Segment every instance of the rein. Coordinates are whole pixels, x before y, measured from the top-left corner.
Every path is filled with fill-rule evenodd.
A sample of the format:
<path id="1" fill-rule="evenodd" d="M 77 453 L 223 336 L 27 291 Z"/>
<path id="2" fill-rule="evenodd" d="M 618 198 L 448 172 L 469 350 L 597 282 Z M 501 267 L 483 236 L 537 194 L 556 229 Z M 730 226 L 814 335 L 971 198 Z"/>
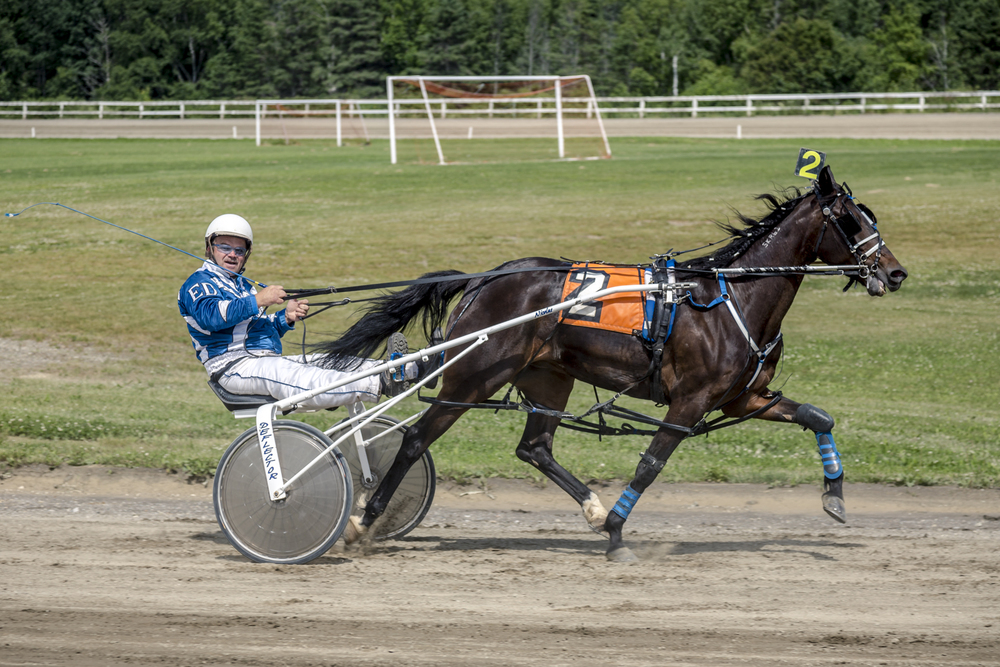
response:
<path id="1" fill-rule="evenodd" d="M 568 272 L 572 269 L 568 266 L 556 267 L 529 267 L 473 273 L 458 273 L 444 277 L 424 278 L 409 280 L 338 287 L 286 289 L 286 300 L 308 298 L 313 296 L 373 290 L 416 285 L 441 283 L 493 277 L 521 273 L 544 272 Z M 763 277 L 789 275 L 821 275 L 842 276 L 857 272 L 862 278 L 867 277 L 868 267 L 861 265 L 825 265 L 817 266 L 803 265 L 805 266 L 755 267 L 700 269 L 675 267 L 676 272 L 682 272 L 717 276 L 728 275 L 734 276 L 751 275 Z M 363 302 L 371 299 L 353 300 L 346 297 L 340 301 L 312 304 L 330 307 Z M 630 267 L 645 268 L 646 264 L 630 265 Z M 669 255 L 659 255 L 655 257 L 664 257 Z"/>
<path id="2" fill-rule="evenodd" d="M 475 278 L 507 275 L 528 272 L 535 272 L 558 271 L 567 272 L 572 269 L 567 266 L 558 266 L 556 267 L 529 267 L 473 273 L 458 273 L 448 276 L 379 283 L 375 283 L 337 288 L 333 286 L 322 288 L 306 289 L 286 289 L 287 299 L 297 299 L 320 295 L 361 291 L 366 291 L 416 285 L 470 280 Z M 338 302 L 333 305 L 343 305 Z M 345 300 L 345 304 L 351 301 Z"/>

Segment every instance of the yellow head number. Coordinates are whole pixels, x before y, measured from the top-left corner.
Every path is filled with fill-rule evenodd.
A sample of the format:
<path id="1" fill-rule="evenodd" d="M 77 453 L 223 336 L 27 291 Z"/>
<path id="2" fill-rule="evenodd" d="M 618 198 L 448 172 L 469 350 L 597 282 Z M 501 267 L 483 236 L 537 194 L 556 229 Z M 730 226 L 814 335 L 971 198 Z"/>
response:
<path id="1" fill-rule="evenodd" d="M 825 163 L 825 153 L 802 148 L 799 153 L 796 168 L 794 174 L 800 176 L 815 180 Z"/>

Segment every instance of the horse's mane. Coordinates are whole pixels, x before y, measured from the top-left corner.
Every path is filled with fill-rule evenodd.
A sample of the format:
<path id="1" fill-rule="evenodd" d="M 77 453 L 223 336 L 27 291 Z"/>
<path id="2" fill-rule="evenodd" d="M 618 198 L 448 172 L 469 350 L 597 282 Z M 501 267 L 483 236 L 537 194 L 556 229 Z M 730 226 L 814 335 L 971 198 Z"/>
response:
<path id="1" fill-rule="evenodd" d="M 766 235 L 785 219 L 804 198 L 814 193 L 810 190 L 804 193 L 798 188 L 793 187 L 778 191 L 777 196 L 767 193 L 756 196 L 755 200 L 764 201 L 770 210 L 768 214 L 758 220 L 734 211 L 740 226 L 727 222 L 716 222 L 716 226 L 734 238 L 728 244 L 708 255 L 677 263 L 679 268 L 710 269 L 727 267 L 750 248 L 757 240 Z"/>

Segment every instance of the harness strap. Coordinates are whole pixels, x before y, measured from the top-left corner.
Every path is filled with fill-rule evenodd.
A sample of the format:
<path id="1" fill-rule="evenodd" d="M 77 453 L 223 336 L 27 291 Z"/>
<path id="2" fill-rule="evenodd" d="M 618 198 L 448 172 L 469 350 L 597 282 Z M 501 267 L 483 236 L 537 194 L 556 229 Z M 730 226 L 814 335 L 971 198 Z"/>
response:
<path id="1" fill-rule="evenodd" d="M 673 289 L 669 289 L 664 293 L 653 293 L 655 302 L 651 324 L 649 331 L 653 342 L 649 374 L 651 399 L 655 404 L 662 405 L 666 403 L 666 399 L 661 380 L 663 351 L 667 340 L 671 334 L 676 310 L 676 302 Z M 676 280 L 674 268 L 675 262 L 672 258 L 664 262 L 662 258 L 657 258 L 654 262 L 652 277 L 652 282 L 674 284 Z M 669 307 L 669 316 L 667 312 Z"/>
<path id="2" fill-rule="evenodd" d="M 886 245 L 880 238 L 880 233 L 876 230 L 873 234 L 859 241 L 855 244 L 850 245 L 850 249 L 852 253 L 857 253 L 857 250 L 866 243 L 874 239 L 879 239 L 879 242 L 877 243 L 870 249 L 860 256 L 865 259 L 866 259 Z"/>
<path id="3" fill-rule="evenodd" d="M 814 255 L 818 254 L 820 246 L 825 235 L 826 230 L 828 225 L 828 218 L 824 217 L 823 225 L 818 236 L 817 241 L 813 250 Z"/>
<path id="4" fill-rule="evenodd" d="M 760 373 L 767 357 L 777 346 L 782 339 L 782 334 L 780 331 L 775 338 L 762 349 L 760 349 L 749 332 L 745 324 L 744 318 L 737 308 L 733 299 L 727 293 L 725 302 L 737 325 L 757 358 L 757 364 L 753 374 L 743 391 L 747 391 L 753 385 Z M 719 275 L 719 280 L 724 290 L 723 276 Z"/>
<path id="5" fill-rule="evenodd" d="M 736 418 L 729 419 L 724 415 L 710 421 L 703 419 L 691 429 L 691 435 L 701 435 L 709 432 L 736 425 L 764 413 L 780 401 L 783 396 L 779 390 L 771 399 L 768 403 L 749 414 Z"/>
<path id="6" fill-rule="evenodd" d="M 762 354 L 760 349 L 747 329 L 744 319 L 730 296 L 725 290 L 724 277 L 720 274 L 719 279 L 720 285 L 726 298 L 724 301 L 742 334 L 750 346 L 753 352 L 758 358 L 760 362 L 762 359 Z"/>
<path id="7" fill-rule="evenodd" d="M 708 310 L 720 304 L 725 303 L 742 334 L 759 360 L 763 360 L 780 338 L 780 332 L 777 338 L 768 345 L 762 353 L 746 326 L 743 318 L 727 289 L 724 275 L 719 273 L 718 280 L 721 295 L 708 304 L 699 304 L 695 302 L 690 292 L 687 292 L 688 301 L 693 306 L 699 309 Z"/>
<path id="8" fill-rule="evenodd" d="M 659 431 L 637 428 L 628 423 L 616 428 L 606 424 L 602 418 L 598 424 L 584 421 L 584 417 L 595 412 L 618 419 L 634 421 L 661 429 L 667 429 L 681 433 L 684 437 L 695 436 L 736 425 L 753 418 L 767 411 L 781 400 L 782 396 L 781 392 L 776 392 L 769 402 L 751 413 L 738 418 L 728 418 L 723 415 L 711 421 L 702 420 L 692 428 L 669 423 L 625 408 L 614 405 L 614 401 L 623 394 L 625 390 L 610 400 L 594 406 L 583 415 L 577 416 L 567 412 L 551 410 L 530 403 L 523 399 L 516 403 L 509 401 L 509 394 L 502 400 L 487 399 L 480 403 L 464 403 L 447 401 L 425 396 L 418 396 L 419 401 L 433 405 L 471 409 L 512 410 L 560 418 L 559 426 L 571 430 L 602 436 L 641 435 L 654 437 Z"/>
<path id="9" fill-rule="evenodd" d="M 718 279 L 721 295 L 708 304 L 699 304 L 693 300 L 691 293 L 687 292 L 689 303 L 696 308 L 708 310 L 721 303 L 725 303 L 735 322 L 757 359 L 757 364 L 752 377 L 742 391 L 747 391 L 753 384 L 759 375 L 766 359 L 782 340 L 782 334 L 780 330 L 775 338 L 762 349 L 757 344 L 748 330 L 743 317 L 732 297 L 728 292 L 724 275 L 719 274 Z"/>
<path id="10" fill-rule="evenodd" d="M 780 331 L 777 336 L 765 347 L 762 353 L 758 353 L 758 361 L 757 366 L 751 379 L 747 384 L 743 391 L 748 390 L 753 384 L 761 372 L 765 359 L 775 348 L 782 339 L 782 334 Z"/>
<path id="11" fill-rule="evenodd" d="M 695 301 L 690 291 L 686 292 L 686 297 L 691 305 L 699 309 L 708 310 L 730 299 L 730 296 L 727 291 L 724 276 L 722 273 L 718 273 L 718 279 L 721 295 L 707 304 L 700 304 Z"/>

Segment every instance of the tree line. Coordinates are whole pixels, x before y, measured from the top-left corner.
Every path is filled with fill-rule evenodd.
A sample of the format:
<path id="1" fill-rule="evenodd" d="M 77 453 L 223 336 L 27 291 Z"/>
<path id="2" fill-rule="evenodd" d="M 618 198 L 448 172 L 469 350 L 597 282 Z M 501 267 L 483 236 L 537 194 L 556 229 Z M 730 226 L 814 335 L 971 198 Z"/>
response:
<path id="1" fill-rule="evenodd" d="M 599 95 L 719 94 L 980 90 L 1000 89 L 1000 0 L 4 0 L 0 5 L 0 100 L 60 99 L 109 100 L 293 98 L 298 97 L 385 97 L 385 76 L 405 74 L 463 75 L 590 74 Z"/>

